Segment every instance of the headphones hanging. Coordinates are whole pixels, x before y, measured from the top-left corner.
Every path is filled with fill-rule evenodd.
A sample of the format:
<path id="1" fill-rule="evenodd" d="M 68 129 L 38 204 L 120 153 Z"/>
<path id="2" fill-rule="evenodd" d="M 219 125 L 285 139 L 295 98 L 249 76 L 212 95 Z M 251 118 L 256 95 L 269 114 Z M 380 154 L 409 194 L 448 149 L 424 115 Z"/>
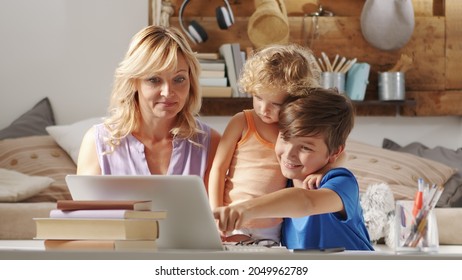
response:
<path id="1" fill-rule="evenodd" d="M 179 20 L 180 26 L 183 31 L 192 42 L 197 43 L 201 43 L 207 41 L 208 36 L 205 30 L 196 20 L 192 20 L 188 25 L 186 29 L 183 22 L 183 12 L 190 0 L 184 0 L 180 8 L 179 13 Z M 220 29 L 228 29 L 234 22 L 234 17 L 228 0 L 224 0 L 226 6 L 220 6 L 216 8 L 216 16 L 218 25 Z"/>

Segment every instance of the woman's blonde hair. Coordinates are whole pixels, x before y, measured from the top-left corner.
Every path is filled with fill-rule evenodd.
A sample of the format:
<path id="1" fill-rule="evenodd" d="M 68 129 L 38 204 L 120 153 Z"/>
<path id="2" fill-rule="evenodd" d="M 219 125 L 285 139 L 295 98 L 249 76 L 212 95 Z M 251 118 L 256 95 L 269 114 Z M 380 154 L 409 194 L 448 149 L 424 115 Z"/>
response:
<path id="1" fill-rule="evenodd" d="M 296 44 L 290 44 L 286 45 L 273 45 L 265 47 L 249 57 L 244 66 L 240 77 L 239 84 L 241 91 L 253 95 L 260 93 L 262 88 L 270 88 L 289 93 L 293 92 L 301 86 L 315 87 L 319 87 L 321 71 L 311 50 Z"/>
<path id="2" fill-rule="evenodd" d="M 192 49 L 178 29 L 173 27 L 149 26 L 136 33 L 132 39 L 125 57 L 115 71 L 114 84 L 108 110 L 109 115 L 104 122 L 107 129 L 110 133 L 107 143 L 113 152 L 116 145 L 120 144 L 120 139 L 125 137 L 134 131 L 140 124 L 140 115 L 138 95 L 136 84 L 139 79 L 148 77 L 163 71 L 167 71 L 176 68 L 179 55 L 183 56 L 189 66 L 190 91 L 184 106 L 178 116 L 175 124 L 171 131 L 173 137 L 186 138 L 195 143 L 196 134 L 203 132 L 198 128 L 194 117 L 199 113 L 201 105 L 201 97 L 198 77 L 200 69 L 199 63 Z"/>

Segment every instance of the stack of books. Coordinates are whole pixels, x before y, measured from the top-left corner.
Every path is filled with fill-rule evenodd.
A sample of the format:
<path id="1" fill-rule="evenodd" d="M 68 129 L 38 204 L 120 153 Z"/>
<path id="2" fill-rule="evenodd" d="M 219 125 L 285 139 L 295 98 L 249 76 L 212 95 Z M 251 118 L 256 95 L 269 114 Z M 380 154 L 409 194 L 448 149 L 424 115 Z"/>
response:
<path id="1" fill-rule="evenodd" d="M 49 218 L 35 218 L 36 230 L 36 239 L 43 239 L 46 250 L 100 250 L 123 251 L 153 251 L 157 249 L 156 241 L 159 236 L 159 220 L 166 218 L 166 211 L 152 211 L 152 202 L 139 200 L 109 201 L 97 200 L 58 200 L 57 208 L 50 211 Z"/>
<path id="2" fill-rule="evenodd" d="M 228 75 L 226 71 L 226 65 L 224 59 L 221 58 L 218 53 L 197 53 L 196 56 L 199 60 L 201 69 L 201 73 L 199 77 L 199 82 L 201 86 L 202 94 L 203 97 L 231 97 L 232 90 L 230 86 L 229 87 Z"/>

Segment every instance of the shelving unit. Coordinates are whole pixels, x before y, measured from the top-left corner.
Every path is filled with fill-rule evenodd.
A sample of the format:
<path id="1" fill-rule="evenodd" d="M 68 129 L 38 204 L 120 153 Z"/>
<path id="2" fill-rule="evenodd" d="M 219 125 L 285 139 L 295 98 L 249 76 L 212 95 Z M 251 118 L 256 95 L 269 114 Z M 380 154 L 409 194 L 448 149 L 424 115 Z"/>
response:
<path id="1" fill-rule="evenodd" d="M 321 52 L 325 52 L 330 58 L 338 54 L 350 58 L 356 57 L 359 62 L 368 62 L 371 66 L 365 102 L 355 102 L 358 116 L 396 116 L 397 114 L 407 116 L 442 116 L 447 115 L 462 116 L 462 80 L 461 76 L 462 44 L 460 40 L 462 36 L 462 0 L 413 0 L 415 15 L 415 28 L 410 41 L 401 49 L 394 51 L 383 51 L 375 48 L 365 41 L 361 33 L 360 16 L 365 0 L 325 0 L 317 1 L 324 9 L 334 12 L 334 17 L 318 17 L 319 34 L 315 40 L 310 41 L 313 24 L 312 17 L 307 15 L 306 7 L 309 7 L 312 1 L 304 0 L 285 0 L 288 12 L 290 29 L 290 37 L 289 41 L 310 47 L 318 58 Z M 252 46 L 247 34 L 247 23 L 254 10 L 253 1 L 230 1 L 235 17 L 235 23 L 229 30 L 220 30 L 216 22 L 214 8 L 223 5 L 222 0 L 211 0 L 207 1 L 191 1 L 184 13 L 184 21 L 198 20 L 211 38 L 205 43 L 191 46 L 197 52 L 216 52 L 222 43 L 240 42 L 242 49 Z M 413 68 L 406 73 L 406 100 L 401 104 L 378 101 L 377 90 L 378 73 L 392 68 L 402 54 L 412 54 L 414 61 Z M 232 115 L 242 109 L 251 107 L 250 100 L 230 99 L 204 98 L 202 115 Z M 172 26 L 179 27 L 178 9 L 183 0 L 171 0 L 176 10 L 170 20 Z"/>

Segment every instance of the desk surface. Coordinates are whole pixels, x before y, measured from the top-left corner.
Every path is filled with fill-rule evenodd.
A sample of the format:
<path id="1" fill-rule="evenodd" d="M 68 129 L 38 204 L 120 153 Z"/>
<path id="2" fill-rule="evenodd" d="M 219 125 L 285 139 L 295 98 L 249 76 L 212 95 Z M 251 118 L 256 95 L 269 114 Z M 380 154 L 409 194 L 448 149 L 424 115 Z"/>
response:
<path id="1" fill-rule="evenodd" d="M 316 260 L 343 259 L 354 260 L 375 259 L 379 260 L 400 259 L 462 259 L 462 246 L 440 246 L 438 254 L 417 253 L 397 254 L 390 248 L 384 245 L 379 245 L 375 247 L 376 251 L 372 252 L 356 251 L 348 251 L 332 253 L 315 252 L 311 251 L 307 252 L 292 252 L 288 250 L 276 249 L 266 252 L 257 252 L 211 251 L 185 250 L 160 250 L 153 252 L 124 252 L 120 251 L 116 252 L 109 251 L 45 251 L 43 241 L 37 240 L 0 240 L 0 259 L 7 260 L 15 260 L 26 259 L 30 260 L 41 259 L 45 260 L 58 259 L 83 260 L 102 259 L 111 260 L 122 259 L 145 260 L 153 260 L 157 259 L 168 260 L 188 259 L 197 260 L 208 260 L 212 259 L 223 260 L 229 259 L 234 260 L 256 259 L 269 260 L 284 259 L 299 260 L 297 259 Z"/>

